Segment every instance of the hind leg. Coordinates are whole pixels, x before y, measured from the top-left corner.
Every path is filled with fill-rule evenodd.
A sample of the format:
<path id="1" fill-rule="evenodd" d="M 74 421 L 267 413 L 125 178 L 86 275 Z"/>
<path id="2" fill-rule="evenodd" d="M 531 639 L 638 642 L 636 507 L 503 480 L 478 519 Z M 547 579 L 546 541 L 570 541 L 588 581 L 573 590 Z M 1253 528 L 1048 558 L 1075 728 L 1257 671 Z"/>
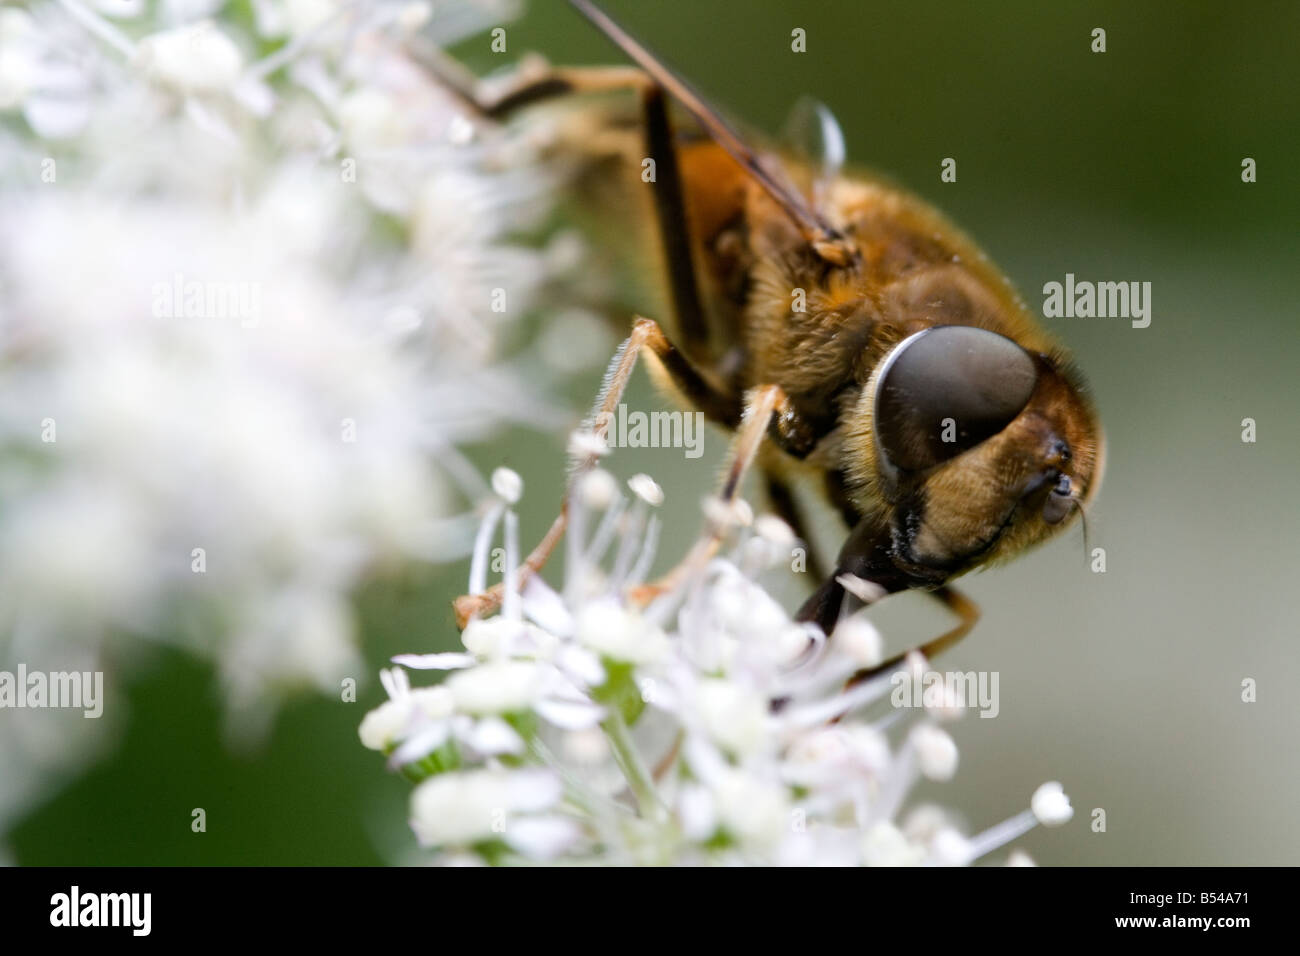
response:
<path id="1" fill-rule="evenodd" d="M 556 68 L 534 58 L 524 60 L 514 73 L 498 82 L 480 80 L 458 63 L 428 44 L 413 45 L 412 56 L 442 84 L 482 116 L 501 120 L 523 107 L 564 96 L 630 90 L 640 95 L 647 158 L 654 162 L 655 176 L 647 185 L 653 189 L 654 206 L 679 337 L 678 345 L 691 357 L 706 356 L 711 340 L 708 318 L 702 306 L 695 267 L 680 164 L 665 93 L 642 69 L 631 66 Z"/>

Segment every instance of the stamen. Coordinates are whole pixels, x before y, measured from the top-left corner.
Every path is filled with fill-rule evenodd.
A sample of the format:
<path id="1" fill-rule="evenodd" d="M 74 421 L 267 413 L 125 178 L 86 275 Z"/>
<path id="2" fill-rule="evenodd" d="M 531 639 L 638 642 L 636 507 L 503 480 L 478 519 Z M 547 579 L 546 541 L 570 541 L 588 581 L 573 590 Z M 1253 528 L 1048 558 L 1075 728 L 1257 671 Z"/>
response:
<path id="1" fill-rule="evenodd" d="M 1025 810 L 1015 816 L 996 825 L 971 838 L 970 843 L 971 861 L 977 860 L 1023 835 L 1037 825 L 1038 821 L 1031 810 Z"/>
<path id="2" fill-rule="evenodd" d="M 643 582 L 647 577 L 657 550 L 660 528 L 660 522 L 657 516 L 652 514 L 649 518 L 640 553 L 626 580 L 625 585 L 634 585 Z"/>
<path id="3" fill-rule="evenodd" d="M 508 510 L 505 515 L 505 568 L 503 578 L 503 596 L 502 613 L 507 620 L 521 620 L 518 572 L 519 557 L 518 552 L 518 517 L 513 510 Z"/>
<path id="4" fill-rule="evenodd" d="M 505 510 L 505 503 L 499 500 L 493 502 L 477 533 L 471 562 L 468 593 L 473 594 L 480 594 L 487 590 L 487 577 L 491 543 L 498 523 Z"/>

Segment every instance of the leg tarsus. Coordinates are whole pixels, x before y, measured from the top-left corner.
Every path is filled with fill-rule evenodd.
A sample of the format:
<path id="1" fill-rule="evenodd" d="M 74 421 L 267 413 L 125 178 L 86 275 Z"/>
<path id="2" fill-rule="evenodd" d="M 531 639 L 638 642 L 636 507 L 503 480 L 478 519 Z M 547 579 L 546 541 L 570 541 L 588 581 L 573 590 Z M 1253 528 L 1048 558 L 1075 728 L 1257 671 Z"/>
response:
<path id="1" fill-rule="evenodd" d="M 631 376 L 639 353 L 653 333 L 659 332 L 657 324 L 648 319 L 638 319 L 630 335 L 619 348 L 611 362 L 587 425 L 592 434 L 601 439 L 607 434 L 609 423 Z M 595 450 L 577 452 L 559 513 L 546 534 L 519 569 L 518 583 L 521 588 L 531 575 L 540 571 L 562 538 L 567 526 L 569 493 L 580 478 L 594 467 L 599 455 Z M 500 607 L 503 596 L 503 583 L 498 583 L 482 593 L 462 595 L 452 602 L 457 625 L 462 630 L 474 616 L 491 613 Z"/>
<path id="2" fill-rule="evenodd" d="M 481 116 L 491 119 L 504 119 L 520 108 L 566 95 L 644 89 L 654 82 L 640 68 L 628 66 L 555 68 L 538 56 L 525 57 L 508 77 L 497 79 L 481 79 L 459 62 L 423 38 L 416 37 L 407 41 L 408 54 L 414 62 Z"/>

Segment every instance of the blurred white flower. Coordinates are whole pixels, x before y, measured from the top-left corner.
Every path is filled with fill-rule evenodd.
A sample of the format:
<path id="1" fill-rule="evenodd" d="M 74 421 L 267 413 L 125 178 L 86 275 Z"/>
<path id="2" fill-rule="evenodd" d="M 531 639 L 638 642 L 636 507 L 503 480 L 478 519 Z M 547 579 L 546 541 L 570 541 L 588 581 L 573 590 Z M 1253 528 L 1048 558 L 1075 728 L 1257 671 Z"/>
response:
<path id="1" fill-rule="evenodd" d="M 468 845 L 499 839 L 510 840 L 514 815 L 535 813 L 553 806 L 560 798 L 563 790 L 557 777 L 546 770 L 527 769 L 523 770 L 474 770 L 432 777 L 416 787 L 411 800 L 411 827 L 423 845 Z"/>
<path id="2" fill-rule="evenodd" d="M 257 0 L 251 21 L 211 0 L 174 0 L 153 5 L 60 0 L 0 9 L 0 442 L 0 667 L 131 666 L 144 639 L 174 643 L 216 662 L 233 731 L 256 733 L 273 714 L 279 695 L 302 686 L 331 692 L 359 667 L 351 594 L 368 570 L 387 562 L 445 560 L 469 550 L 482 481 L 453 448 L 510 422 L 551 425 L 558 410 L 498 353 L 494 331 L 537 308 L 560 260 L 530 238 L 552 199 L 553 180 L 524 129 L 482 126 L 403 53 L 403 35 L 419 22 L 436 42 L 454 42 L 512 16 L 518 4 L 478 0 L 408 5 L 330 0 Z M 56 772 L 85 759 L 73 739 L 38 752 L 31 721 L 0 721 L 0 761 L 11 784 L 0 788 L 0 826 Z M 396 705 L 367 726 L 366 739 L 382 746 L 412 723 Z M 501 744 L 501 734 L 475 727 L 479 744 Z M 475 123 L 473 139 L 448 133 Z"/>
<path id="3" fill-rule="evenodd" d="M 389 765 L 421 782 L 412 797 L 411 824 L 419 840 L 447 864 L 472 859 L 493 863 L 556 859 L 608 864 L 963 865 L 978 861 L 1040 822 L 1051 824 L 1068 820 L 1068 801 L 1055 783 L 1039 788 L 1029 809 L 975 836 L 966 836 L 946 812 L 926 804 L 907 811 L 908 792 L 920 777 L 947 781 L 958 771 L 957 746 L 925 710 L 884 708 L 892 684 L 890 672 L 854 678 L 882 661 L 881 638 L 861 613 L 845 618 L 833 640 L 791 619 L 754 578 L 766 566 L 782 563 L 785 551 L 751 547 L 756 540 L 789 545 L 788 529 L 762 517 L 735 532 L 731 554 L 685 570 L 668 590 L 642 588 L 654 545 L 643 510 L 650 504 L 634 485 L 632 508 L 599 468 L 579 478 L 568 504 L 571 522 L 564 586 L 557 592 L 535 575 L 518 594 L 507 593 L 499 617 L 470 621 L 462 637 L 467 653 L 396 657 L 407 666 L 455 668 L 444 683 L 454 707 L 435 733 L 421 732 L 421 721 L 403 721 L 390 700 L 361 725 L 366 744 L 389 754 Z M 506 782 L 527 768 L 547 772 L 554 799 L 544 807 L 564 815 L 535 825 L 548 839 L 511 839 Z M 499 493 L 486 516 L 476 547 L 470 590 L 486 587 L 484 568 L 495 528 L 505 516 L 505 567 L 520 561 L 513 514 Z M 489 718 L 509 723 L 512 748 L 476 749 L 453 728 Z M 560 701 L 573 712 L 556 718 Z M 487 826 L 495 807 L 499 827 Z M 918 666 L 912 655 L 900 667 Z"/>
<path id="4" fill-rule="evenodd" d="M 146 36 L 137 46 L 135 65 L 152 79 L 172 87 L 182 93 L 214 93 L 232 90 L 239 79 L 243 65 L 243 56 L 234 42 L 211 21 L 205 20 L 198 23 Z"/>

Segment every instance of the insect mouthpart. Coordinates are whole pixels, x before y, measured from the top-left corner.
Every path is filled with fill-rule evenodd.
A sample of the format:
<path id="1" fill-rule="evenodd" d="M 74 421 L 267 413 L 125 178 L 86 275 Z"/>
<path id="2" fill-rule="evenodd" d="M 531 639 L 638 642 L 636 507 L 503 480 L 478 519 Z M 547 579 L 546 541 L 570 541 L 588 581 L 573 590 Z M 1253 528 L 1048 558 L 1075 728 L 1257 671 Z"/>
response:
<path id="1" fill-rule="evenodd" d="M 1066 475 L 1060 474 L 1043 507 L 1042 514 L 1044 521 L 1050 525 L 1058 524 L 1070 514 L 1075 504 L 1075 499 L 1072 493 L 1073 488 L 1071 479 Z"/>

